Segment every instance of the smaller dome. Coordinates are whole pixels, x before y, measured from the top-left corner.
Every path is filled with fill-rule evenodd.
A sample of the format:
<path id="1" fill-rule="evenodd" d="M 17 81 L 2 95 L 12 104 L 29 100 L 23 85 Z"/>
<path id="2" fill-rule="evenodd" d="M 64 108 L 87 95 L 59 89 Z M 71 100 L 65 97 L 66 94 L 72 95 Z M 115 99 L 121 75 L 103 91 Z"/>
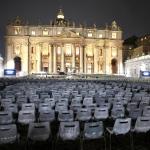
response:
<path id="1" fill-rule="evenodd" d="M 12 20 L 11 25 L 18 26 L 24 25 L 25 23 L 23 19 L 21 17 L 17 16 L 16 18 Z"/>
<path id="2" fill-rule="evenodd" d="M 70 23 L 68 19 L 67 21 L 64 17 L 64 14 L 62 10 L 63 9 L 59 9 L 59 11 L 58 11 L 56 19 L 53 21 L 52 25 L 54 26 L 58 26 L 62 27 L 66 26 L 70 26 Z"/>
<path id="3" fill-rule="evenodd" d="M 57 19 L 64 19 L 64 14 L 62 10 L 63 9 L 59 9 L 59 11 L 57 15 Z"/>

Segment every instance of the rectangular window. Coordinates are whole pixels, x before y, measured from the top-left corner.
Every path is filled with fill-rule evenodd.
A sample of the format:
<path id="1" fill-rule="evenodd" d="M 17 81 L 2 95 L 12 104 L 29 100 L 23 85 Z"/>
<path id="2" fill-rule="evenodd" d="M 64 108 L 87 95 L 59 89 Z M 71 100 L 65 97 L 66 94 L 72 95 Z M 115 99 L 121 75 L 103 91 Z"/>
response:
<path id="1" fill-rule="evenodd" d="M 15 29 L 15 35 L 17 35 L 21 33 L 21 29 L 18 27 L 16 28 Z"/>
<path id="2" fill-rule="evenodd" d="M 46 30 L 44 30 L 43 33 L 44 36 L 47 36 L 48 35 L 48 31 Z"/>
<path id="3" fill-rule="evenodd" d="M 88 37 L 92 37 L 92 33 L 88 33 Z"/>
<path id="4" fill-rule="evenodd" d="M 103 37 L 102 34 L 99 34 L 99 38 L 102 38 Z"/>
<path id="5" fill-rule="evenodd" d="M 35 35 L 35 31 L 32 31 L 31 34 L 34 35 Z"/>
<path id="6" fill-rule="evenodd" d="M 57 54 L 60 55 L 61 55 L 61 48 L 59 46 L 57 49 Z"/>
<path id="7" fill-rule="evenodd" d="M 117 37 L 117 36 L 116 32 L 112 32 L 112 39 L 116 39 Z"/>
<path id="8" fill-rule="evenodd" d="M 76 35 L 79 36 L 79 32 L 76 32 Z"/>
<path id="9" fill-rule="evenodd" d="M 72 49 L 70 44 L 66 44 L 66 49 L 65 53 L 67 56 L 71 56 L 72 54 Z"/>
<path id="10" fill-rule="evenodd" d="M 15 35 L 19 34 L 18 33 L 18 32 L 15 28 Z"/>
<path id="11" fill-rule="evenodd" d="M 60 35 L 61 33 L 61 31 L 57 31 L 57 35 Z"/>
<path id="12" fill-rule="evenodd" d="M 76 50 L 76 55 L 77 57 L 80 53 L 79 47 L 77 47 Z"/>
<path id="13" fill-rule="evenodd" d="M 112 57 L 117 57 L 118 53 L 117 55 L 118 51 L 117 53 L 117 48 L 113 47 L 112 46 L 112 50 L 111 53 Z"/>

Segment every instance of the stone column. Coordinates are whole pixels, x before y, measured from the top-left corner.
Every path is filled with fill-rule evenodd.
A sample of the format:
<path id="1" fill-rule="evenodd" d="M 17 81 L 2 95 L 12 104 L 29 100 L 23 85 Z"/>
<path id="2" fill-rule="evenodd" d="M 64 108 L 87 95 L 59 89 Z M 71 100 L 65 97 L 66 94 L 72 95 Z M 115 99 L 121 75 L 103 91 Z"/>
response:
<path id="1" fill-rule="evenodd" d="M 21 57 L 22 61 L 21 64 L 22 62 L 21 66 L 21 70 L 22 70 L 24 75 L 27 75 L 28 73 L 28 43 L 23 43 L 21 50 Z"/>
<path id="2" fill-rule="evenodd" d="M 49 47 L 49 73 L 52 73 L 52 67 L 53 69 L 52 62 L 53 61 L 52 58 L 53 58 L 52 53 L 53 55 L 52 50 L 52 45 L 47 46 Z"/>
<path id="3" fill-rule="evenodd" d="M 122 47 L 120 46 L 121 47 L 117 47 L 118 56 L 117 54 L 118 60 L 118 74 L 123 74 L 123 68 L 122 55 Z"/>
<path id="4" fill-rule="evenodd" d="M 31 42 L 29 45 L 29 51 L 28 55 L 29 54 L 28 58 L 29 62 L 28 63 L 29 67 L 28 65 L 29 73 L 29 74 L 33 73 L 33 69 L 31 68 L 32 62 L 32 57 L 31 59 L 32 55 L 31 52 L 33 45 Z M 40 52 L 40 54 L 41 54 L 41 53 Z"/>
<path id="5" fill-rule="evenodd" d="M 36 62 L 37 64 L 36 59 L 36 55 L 35 50 L 36 46 L 35 43 L 31 43 L 29 46 L 29 56 L 28 54 L 29 60 L 29 64 L 28 62 L 29 66 L 29 74 L 32 73 L 36 73 L 37 72 L 37 68 L 36 64 L 37 66 Z M 33 69 L 32 66 L 32 62 L 33 64 Z M 33 52 L 32 54 L 32 50 L 33 48 Z M 40 47 L 40 49 L 41 49 L 41 48 Z"/>
<path id="6" fill-rule="evenodd" d="M 105 53 L 105 73 L 107 74 L 111 74 L 112 73 L 111 66 L 111 55 L 110 51 L 111 51 L 109 46 L 105 46 L 105 51 L 104 49 Z"/>
<path id="7" fill-rule="evenodd" d="M 33 53 L 34 61 L 34 72 L 37 73 L 37 68 L 38 70 L 37 66 L 37 62 L 36 55 L 37 54 L 36 49 L 36 44 L 34 44 L 34 55 Z"/>
<path id="8" fill-rule="evenodd" d="M 96 48 L 94 48 L 94 73 L 98 73 L 98 49 Z"/>
<path id="9" fill-rule="evenodd" d="M 103 47 L 103 61 L 104 59 L 103 64 L 104 62 L 103 67 L 104 65 L 103 70 L 104 74 L 106 74 L 106 64 L 107 60 L 106 55 L 107 57 L 106 50 L 107 48 L 105 44 Z"/>
<path id="10" fill-rule="evenodd" d="M 83 48 L 84 47 L 80 46 L 80 73 L 83 73 Z"/>
<path id="11" fill-rule="evenodd" d="M 87 64 L 86 51 L 86 47 L 84 47 L 84 57 L 83 55 L 84 59 L 84 73 L 87 73 Z"/>
<path id="12" fill-rule="evenodd" d="M 13 43 L 9 44 L 7 42 L 7 47 L 6 45 L 7 51 L 6 49 L 7 53 L 6 55 L 7 59 L 6 61 L 7 63 L 6 68 L 9 69 L 14 69 L 15 65 L 14 67 L 14 59 L 12 54 L 14 50 L 14 48 Z"/>
<path id="13" fill-rule="evenodd" d="M 28 67 L 27 65 L 28 69 L 28 76 L 30 73 L 30 52 L 29 54 L 30 50 L 30 42 L 28 40 L 28 48 L 27 49 L 28 53 L 28 57 L 27 55 L 28 59 L 27 62 L 28 60 Z"/>
<path id="14" fill-rule="evenodd" d="M 36 47 L 36 66 L 37 70 L 36 68 L 37 72 L 37 73 L 41 71 L 41 52 L 39 44 L 37 44 Z"/>
<path id="15" fill-rule="evenodd" d="M 65 46 L 61 45 L 61 72 L 64 72 L 64 47 Z"/>
<path id="16" fill-rule="evenodd" d="M 73 45 L 72 56 L 72 68 L 74 71 L 75 67 L 75 55 L 76 47 L 77 46 Z"/>
<path id="17" fill-rule="evenodd" d="M 56 45 L 54 45 L 53 52 L 53 73 L 57 73 L 56 62 L 56 55 L 57 57 L 56 53 L 57 49 Z"/>

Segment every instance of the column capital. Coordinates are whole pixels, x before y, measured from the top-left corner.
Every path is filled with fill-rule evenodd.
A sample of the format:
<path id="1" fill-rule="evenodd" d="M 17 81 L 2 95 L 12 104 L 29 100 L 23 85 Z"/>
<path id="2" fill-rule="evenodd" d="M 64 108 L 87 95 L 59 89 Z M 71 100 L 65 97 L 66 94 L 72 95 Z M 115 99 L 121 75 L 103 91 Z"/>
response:
<path id="1" fill-rule="evenodd" d="M 79 44 L 83 47 L 86 47 L 88 45 L 86 44 Z"/>
<path id="2" fill-rule="evenodd" d="M 95 45 L 95 48 L 99 49 L 103 49 L 104 47 L 99 45 Z"/>
<path id="3" fill-rule="evenodd" d="M 54 43 L 50 43 L 48 44 L 54 47 L 57 47 L 59 45 L 57 43 L 53 42 Z"/>
<path id="4" fill-rule="evenodd" d="M 73 43 L 74 47 L 80 47 L 82 45 L 79 43 L 74 43 L 74 45 Z"/>
<path id="5" fill-rule="evenodd" d="M 84 60 L 83 47 L 84 46 L 80 45 L 80 73 L 83 73 L 84 69 Z"/>
<path id="6" fill-rule="evenodd" d="M 65 43 L 61 43 L 60 46 L 63 47 L 65 46 Z"/>

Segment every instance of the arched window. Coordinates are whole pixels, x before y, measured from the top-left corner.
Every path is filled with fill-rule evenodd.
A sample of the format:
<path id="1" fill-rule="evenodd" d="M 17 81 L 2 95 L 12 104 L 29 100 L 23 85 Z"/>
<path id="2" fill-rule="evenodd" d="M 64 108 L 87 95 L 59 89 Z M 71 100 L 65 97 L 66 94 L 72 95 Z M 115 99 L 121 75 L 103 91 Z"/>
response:
<path id="1" fill-rule="evenodd" d="M 117 74 L 118 72 L 118 65 L 117 58 L 116 60 L 115 58 L 111 60 L 112 73 L 113 74 Z"/>
<path id="2" fill-rule="evenodd" d="M 17 56 L 14 58 L 14 60 L 15 68 L 17 72 L 20 71 L 21 71 L 21 58 Z"/>

